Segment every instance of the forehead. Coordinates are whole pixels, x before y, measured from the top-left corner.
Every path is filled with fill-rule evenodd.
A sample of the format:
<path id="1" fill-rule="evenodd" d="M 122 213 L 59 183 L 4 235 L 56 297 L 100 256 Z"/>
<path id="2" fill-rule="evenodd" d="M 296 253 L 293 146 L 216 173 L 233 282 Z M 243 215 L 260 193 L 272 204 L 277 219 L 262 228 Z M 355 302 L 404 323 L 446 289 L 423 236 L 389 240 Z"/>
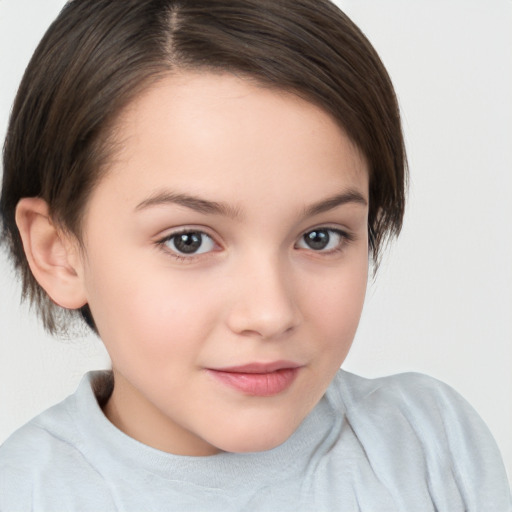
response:
<path id="1" fill-rule="evenodd" d="M 358 188 L 367 197 L 368 179 L 365 159 L 335 120 L 321 108 L 290 93 L 262 87 L 230 74 L 184 73 L 166 77 L 142 94 L 125 109 L 115 126 L 116 152 L 98 189 L 114 188 L 132 202 L 139 201 L 142 193 L 157 192 L 163 187 L 171 187 L 178 192 L 214 195 L 217 199 L 241 202 L 257 193 L 279 191 L 299 198 L 324 194 L 325 188 Z M 233 199 L 232 190 L 238 191 L 238 196 Z"/>

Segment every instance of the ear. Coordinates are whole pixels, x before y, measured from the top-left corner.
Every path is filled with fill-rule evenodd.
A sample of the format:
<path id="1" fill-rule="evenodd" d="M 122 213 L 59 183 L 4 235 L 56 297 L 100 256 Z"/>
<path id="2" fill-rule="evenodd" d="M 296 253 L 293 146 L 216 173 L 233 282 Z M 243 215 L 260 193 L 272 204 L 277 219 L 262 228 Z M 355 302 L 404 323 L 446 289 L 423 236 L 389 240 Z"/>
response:
<path id="1" fill-rule="evenodd" d="M 53 224 L 50 217 L 47 203 L 39 198 L 22 198 L 17 205 L 16 212 L 16 221 L 21 237 L 24 249 L 31 271 L 39 284 L 56 304 L 68 309 L 78 309 L 87 303 L 82 277 L 81 264 L 77 242 L 66 235 Z"/>

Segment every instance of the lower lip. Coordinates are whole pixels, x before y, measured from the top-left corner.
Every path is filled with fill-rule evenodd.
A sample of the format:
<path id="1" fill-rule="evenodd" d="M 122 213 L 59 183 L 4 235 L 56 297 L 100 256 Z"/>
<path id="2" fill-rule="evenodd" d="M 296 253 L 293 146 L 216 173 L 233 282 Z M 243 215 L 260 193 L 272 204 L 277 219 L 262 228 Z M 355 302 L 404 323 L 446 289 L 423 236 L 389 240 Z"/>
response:
<path id="1" fill-rule="evenodd" d="M 263 373 L 247 373 L 209 370 L 210 374 L 223 383 L 243 393 L 248 395 L 266 397 L 276 395 L 283 392 L 290 387 L 297 375 L 300 368 L 284 368 L 273 372 Z"/>

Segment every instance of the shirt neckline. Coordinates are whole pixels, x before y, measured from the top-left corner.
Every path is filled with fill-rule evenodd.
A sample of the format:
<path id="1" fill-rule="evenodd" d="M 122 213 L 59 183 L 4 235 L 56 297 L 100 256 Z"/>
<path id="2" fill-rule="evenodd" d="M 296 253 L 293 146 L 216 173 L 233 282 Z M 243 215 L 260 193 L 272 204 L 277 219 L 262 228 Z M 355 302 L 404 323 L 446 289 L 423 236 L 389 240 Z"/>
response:
<path id="1" fill-rule="evenodd" d="M 308 466 L 317 446 L 324 442 L 335 431 L 339 432 L 343 416 L 340 402 L 339 397 L 331 385 L 324 396 L 291 436 L 282 444 L 268 451 L 247 453 L 232 453 L 222 452 L 215 455 L 200 457 L 176 455 L 164 452 L 146 445 L 130 437 L 113 425 L 103 413 L 94 394 L 93 389 L 98 379 L 105 378 L 105 371 L 88 372 L 83 378 L 76 392 L 67 405 L 78 430 L 80 448 L 88 460 L 100 472 L 125 472 L 128 467 L 131 471 L 144 473 L 175 481 L 180 481 L 199 486 L 219 488 L 236 488 L 256 482 L 274 482 L 298 474 Z"/>

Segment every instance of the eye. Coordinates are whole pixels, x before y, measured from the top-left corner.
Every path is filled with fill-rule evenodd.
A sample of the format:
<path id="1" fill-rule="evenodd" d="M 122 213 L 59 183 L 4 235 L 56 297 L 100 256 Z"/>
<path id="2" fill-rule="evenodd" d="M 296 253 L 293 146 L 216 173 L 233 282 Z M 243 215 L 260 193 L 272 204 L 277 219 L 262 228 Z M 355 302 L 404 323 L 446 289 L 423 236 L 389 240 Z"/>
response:
<path id="1" fill-rule="evenodd" d="M 319 228 L 306 232 L 300 239 L 297 244 L 297 247 L 304 249 L 310 249 L 319 252 L 327 252 L 339 250 L 344 242 L 349 239 L 348 235 L 342 231 L 330 228 Z"/>
<path id="2" fill-rule="evenodd" d="M 185 231 L 173 234 L 165 238 L 161 243 L 174 252 L 178 253 L 180 255 L 194 255 L 206 253 L 212 251 L 216 245 L 212 238 L 205 233 L 200 231 Z"/>

